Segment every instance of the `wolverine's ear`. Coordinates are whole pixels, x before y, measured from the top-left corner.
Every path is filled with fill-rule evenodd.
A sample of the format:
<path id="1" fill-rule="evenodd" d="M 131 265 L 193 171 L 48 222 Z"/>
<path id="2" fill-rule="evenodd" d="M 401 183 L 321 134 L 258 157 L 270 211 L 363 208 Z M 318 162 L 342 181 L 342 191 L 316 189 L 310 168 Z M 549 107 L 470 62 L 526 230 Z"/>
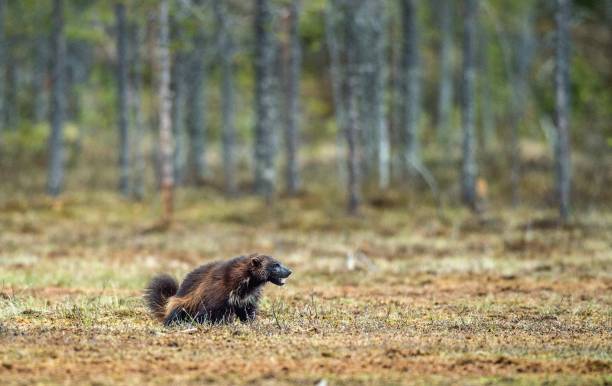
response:
<path id="1" fill-rule="evenodd" d="M 262 263 L 262 256 L 258 254 L 254 254 L 250 256 L 251 264 L 252 266 L 257 268 L 261 267 Z"/>

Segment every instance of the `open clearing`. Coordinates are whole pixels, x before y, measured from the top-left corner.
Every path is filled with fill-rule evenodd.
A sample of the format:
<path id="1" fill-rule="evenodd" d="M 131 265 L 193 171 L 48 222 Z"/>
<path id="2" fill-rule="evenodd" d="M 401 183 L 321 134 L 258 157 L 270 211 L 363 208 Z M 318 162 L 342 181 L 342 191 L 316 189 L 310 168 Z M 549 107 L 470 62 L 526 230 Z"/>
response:
<path id="1" fill-rule="evenodd" d="M 228 202 L 210 193 L 197 197 L 184 193 L 175 224 L 164 233 L 150 228 L 157 216 L 151 205 L 123 202 L 108 194 L 67 196 L 60 202 L 11 199 L 0 208 L 0 373 L 1 384 L 189 384 L 313 384 L 323 378 L 330 384 L 481 384 L 494 383 L 611 384 L 612 375 L 612 215 L 600 212 L 584 215 L 568 228 L 542 227 L 535 221 L 551 214 L 527 209 L 496 213 L 495 218 L 480 222 L 461 211 L 447 211 L 445 220 L 437 217 L 435 211 L 401 206 L 366 210 L 359 219 L 345 218 L 331 202 L 327 207 L 309 201 L 309 196 L 285 200 L 268 210 L 254 197 Z M 286 287 L 267 286 L 258 321 L 249 325 L 163 327 L 149 317 L 139 297 L 150 276 L 163 270 L 180 277 L 203 262 L 256 251 L 273 255 L 295 270 Z M 355 270 L 347 269 L 347 253 L 362 251 L 375 266 L 358 262 Z"/>

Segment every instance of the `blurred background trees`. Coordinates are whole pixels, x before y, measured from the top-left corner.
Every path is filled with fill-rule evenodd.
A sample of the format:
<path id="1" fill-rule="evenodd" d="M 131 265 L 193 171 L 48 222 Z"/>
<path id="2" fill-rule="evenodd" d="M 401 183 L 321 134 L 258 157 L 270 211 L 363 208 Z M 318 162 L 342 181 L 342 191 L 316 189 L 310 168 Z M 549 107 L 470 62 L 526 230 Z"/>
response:
<path id="1" fill-rule="evenodd" d="M 182 189 L 218 189 L 229 197 L 257 192 L 270 203 L 287 194 L 310 194 L 341 201 L 348 196 L 348 210 L 355 213 L 359 206 L 393 201 L 430 203 L 430 189 L 444 206 L 464 203 L 474 211 L 492 204 L 558 206 L 561 219 L 568 220 L 571 208 L 589 208 L 610 202 L 612 127 L 612 53 L 611 2 L 582 0 L 459 1 L 371 0 L 264 0 L 66 1 L 0 1 L 0 172 L 8 195 L 41 193 L 45 190 L 54 197 L 63 192 L 114 190 L 118 184 L 122 196 L 138 199 L 153 197 L 161 187 L 170 219 L 173 186 Z"/>

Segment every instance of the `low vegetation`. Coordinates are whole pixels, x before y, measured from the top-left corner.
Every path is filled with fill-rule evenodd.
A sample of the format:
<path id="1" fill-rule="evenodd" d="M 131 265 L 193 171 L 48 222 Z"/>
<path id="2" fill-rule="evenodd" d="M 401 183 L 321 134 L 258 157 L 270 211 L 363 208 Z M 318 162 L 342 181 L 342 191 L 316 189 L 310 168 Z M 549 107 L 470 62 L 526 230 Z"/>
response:
<path id="1" fill-rule="evenodd" d="M 458 380 L 470 384 L 508 383 L 605 384 L 612 382 L 612 255 L 611 216 L 600 212 L 582 215 L 571 226 L 551 227 L 543 220 L 554 214 L 535 210 L 498 211 L 494 218 L 475 219 L 466 212 L 449 210 L 440 218 L 435 210 L 393 205 L 391 198 L 378 208 L 366 208 L 358 218 L 346 218 L 340 205 L 315 203 L 310 195 L 279 201 L 271 211 L 255 198 L 227 200 L 207 189 L 182 192 L 174 224 L 162 233 L 154 227 L 158 214 L 151 204 L 120 201 L 114 193 L 67 194 L 60 202 L 39 198 L 3 200 L 0 219 L 0 376 L 3 384 L 179 384 L 313 384 L 325 378 L 328 384 L 455 384 Z M 149 317 L 141 299 L 141 290 L 152 275 L 165 270 L 180 277 L 200 263 L 255 251 L 273 254 L 295 270 L 286 287 L 267 286 L 258 321 L 248 325 L 164 327 Z"/>

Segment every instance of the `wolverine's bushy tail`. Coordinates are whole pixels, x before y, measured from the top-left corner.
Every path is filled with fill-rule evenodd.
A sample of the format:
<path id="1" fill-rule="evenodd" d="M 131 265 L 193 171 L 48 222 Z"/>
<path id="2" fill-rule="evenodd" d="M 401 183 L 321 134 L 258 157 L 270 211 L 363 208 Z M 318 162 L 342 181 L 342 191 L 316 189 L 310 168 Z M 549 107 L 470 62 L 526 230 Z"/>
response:
<path id="1" fill-rule="evenodd" d="M 145 291 L 144 296 L 147 305 L 152 314 L 158 319 L 163 320 L 165 315 L 165 307 L 168 299 L 176 294 L 178 290 L 178 283 L 174 278 L 167 274 L 162 274 L 153 278 Z"/>

